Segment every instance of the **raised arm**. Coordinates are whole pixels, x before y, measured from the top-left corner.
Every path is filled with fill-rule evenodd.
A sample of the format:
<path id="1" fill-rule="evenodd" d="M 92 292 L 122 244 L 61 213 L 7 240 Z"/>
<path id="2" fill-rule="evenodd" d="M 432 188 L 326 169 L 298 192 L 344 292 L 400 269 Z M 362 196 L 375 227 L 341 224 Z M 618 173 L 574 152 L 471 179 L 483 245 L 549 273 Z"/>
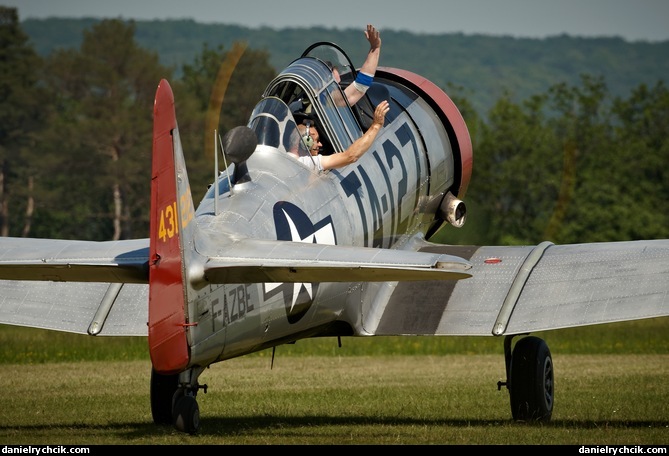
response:
<path id="1" fill-rule="evenodd" d="M 365 33 L 366 38 L 370 44 L 370 48 L 365 61 L 359 71 L 355 82 L 346 87 L 345 92 L 350 105 L 354 105 L 364 94 L 374 76 L 378 66 L 382 41 L 381 40 L 380 33 L 373 25 L 368 24 Z"/>
<path id="2" fill-rule="evenodd" d="M 389 105 L 388 101 L 384 100 L 375 108 L 374 119 L 372 124 L 367 131 L 342 153 L 337 153 L 321 157 L 321 164 L 324 169 L 338 168 L 356 162 L 370 148 L 384 124 L 386 114 L 389 110 Z"/>

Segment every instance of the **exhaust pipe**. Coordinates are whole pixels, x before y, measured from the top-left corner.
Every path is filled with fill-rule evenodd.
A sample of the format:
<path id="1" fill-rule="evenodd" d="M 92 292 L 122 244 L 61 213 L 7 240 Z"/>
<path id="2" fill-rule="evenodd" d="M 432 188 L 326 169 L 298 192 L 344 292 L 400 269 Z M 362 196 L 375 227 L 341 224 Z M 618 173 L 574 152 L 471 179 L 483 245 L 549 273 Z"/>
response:
<path id="1" fill-rule="evenodd" d="M 446 221 L 456 228 L 461 228 L 464 224 L 466 220 L 466 207 L 465 203 L 457 198 L 450 192 L 448 192 L 441 202 L 438 213 L 439 218 Z"/>

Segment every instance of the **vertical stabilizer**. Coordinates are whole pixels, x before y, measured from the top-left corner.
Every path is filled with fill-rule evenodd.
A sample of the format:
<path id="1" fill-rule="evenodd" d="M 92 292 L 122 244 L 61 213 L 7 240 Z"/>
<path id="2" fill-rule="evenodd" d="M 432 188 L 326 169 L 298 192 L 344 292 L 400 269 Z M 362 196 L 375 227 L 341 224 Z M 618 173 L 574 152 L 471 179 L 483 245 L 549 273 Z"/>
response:
<path id="1" fill-rule="evenodd" d="M 162 79 L 157 89 L 154 106 L 154 121 L 151 196 L 150 242 L 149 317 L 148 339 L 153 368 L 161 374 L 177 373 L 186 368 L 189 362 L 189 351 L 186 328 L 187 323 L 187 292 L 185 262 L 185 247 L 192 244 L 194 209 L 177 126 L 173 92 L 168 82 Z"/>

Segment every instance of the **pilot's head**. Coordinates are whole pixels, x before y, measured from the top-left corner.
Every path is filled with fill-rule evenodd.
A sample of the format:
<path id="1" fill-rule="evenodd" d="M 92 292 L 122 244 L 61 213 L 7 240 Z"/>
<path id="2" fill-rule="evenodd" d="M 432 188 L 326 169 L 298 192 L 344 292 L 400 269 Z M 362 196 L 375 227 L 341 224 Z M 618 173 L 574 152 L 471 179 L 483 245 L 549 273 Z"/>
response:
<path id="1" fill-rule="evenodd" d="M 300 136 L 307 147 L 311 155 L 318 155 L 322 146 L 319 134 L 316 128 L 312 125 L 309 126 L 304 123 L 297 125 Z M 306 137 L 311 139 L 311 141 L 303 139 Z"/>

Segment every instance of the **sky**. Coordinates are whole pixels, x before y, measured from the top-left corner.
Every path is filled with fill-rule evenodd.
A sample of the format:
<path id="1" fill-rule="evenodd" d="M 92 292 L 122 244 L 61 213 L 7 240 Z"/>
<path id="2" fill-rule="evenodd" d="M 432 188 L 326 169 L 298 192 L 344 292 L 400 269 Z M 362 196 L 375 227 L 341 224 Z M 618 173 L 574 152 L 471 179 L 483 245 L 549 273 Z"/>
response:
<path id="1" fill-rule="evenodd" d="M 669 0 L 393 0 L 340 0 L 329 2 L 294 0 L 21 0 L 0 0 L 0 5 L 18 8 L 19 20 L 31 18 L 64 17 L 76 18 L 85 17 L 114 18 L 144 20 L 189 18 L 198 22 L 236 24 L 251 27 L 267 26 L 274 28 L 324 26 L 330 28 L 364 28 L 367 23 L 371 23 L 381 30 L 388 29 L 435 34 L 448 33 L 483 34 L 524 38 L 541 38 L 563 34 L 585 37 L 621 37 L 629 41 L 669 41 Z"/>

